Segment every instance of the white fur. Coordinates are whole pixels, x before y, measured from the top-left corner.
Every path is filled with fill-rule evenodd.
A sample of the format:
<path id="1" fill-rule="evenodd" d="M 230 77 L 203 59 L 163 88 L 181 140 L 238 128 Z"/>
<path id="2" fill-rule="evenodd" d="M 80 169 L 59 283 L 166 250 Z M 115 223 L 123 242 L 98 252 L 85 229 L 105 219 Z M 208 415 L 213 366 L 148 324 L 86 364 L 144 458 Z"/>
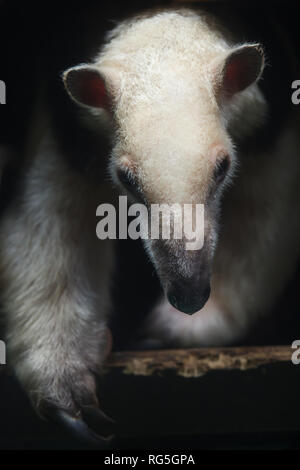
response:
<path id="1" fill-rule="evenodd" d="M 208 25 L 205 18 L 186 10 L 179 12 L 164 12 L 154 16 L 136 21 L 126 22 L 118 27 L 109 35 L 107 44 L 93 64 L 108 76 L 114 93 L 115 107 L 115 116 L 118 126 L 118 142 L 114 150 L 114 158 L 116 162 L 124 155 L 128 155 L 130 159 L 135 165 L 148 199 L 157 202 L 191 202 L 191 188 L 198 192 L 195 198 L 204 197 L 211 171 L 215 163 L 211 155 L 213 146 L 221 144 L 234 156 L 232 143 L 226 132 L 226 126 L 242 122 L 239 126 L 239 135 L 260 124 L 264 117 L 266 104 L 256 85 L 252 86 L 229 103 L 224 113 L 220 113 L 213 88 L 217 79 L 216 70 L 234 47 L 218 30 L 212 30 Z M 245 109 L 250 109 L 250 113 L 245 116 Z M 184 172 L 187 178 L 180 178 Z"/>

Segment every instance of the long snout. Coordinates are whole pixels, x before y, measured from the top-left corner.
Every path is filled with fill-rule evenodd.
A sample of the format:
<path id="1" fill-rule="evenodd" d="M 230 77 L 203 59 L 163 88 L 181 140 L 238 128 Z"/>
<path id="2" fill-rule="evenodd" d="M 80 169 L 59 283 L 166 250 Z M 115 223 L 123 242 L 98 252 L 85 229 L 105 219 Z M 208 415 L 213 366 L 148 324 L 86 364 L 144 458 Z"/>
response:
<path id="1" fill-rule="evenodd" d="M 216 222 L 209 215 L 208 209 L 206 212 L 206 218 L 202 218 L 201 223 L 195 223 L 195 231 L 193 235 L 195 239 L 200 238 L 202 242 L 197 249 L 191 249 L 186 242 L 192 240 L 185 235 L 181 238 L 176 239 L 172 237 L 168 239 L 161 238 L 145 240 L 148 254 L 150 254 L 163 288 L 165 295 L 172 306 L 176 309 L 187 314 L 193 314 L 202 309 L 208 300 L 210 295 L 210 280 L 212 272 L 213 257 L 216 244 Z M 195 222 L 200 222 L 197 218 Z"/>

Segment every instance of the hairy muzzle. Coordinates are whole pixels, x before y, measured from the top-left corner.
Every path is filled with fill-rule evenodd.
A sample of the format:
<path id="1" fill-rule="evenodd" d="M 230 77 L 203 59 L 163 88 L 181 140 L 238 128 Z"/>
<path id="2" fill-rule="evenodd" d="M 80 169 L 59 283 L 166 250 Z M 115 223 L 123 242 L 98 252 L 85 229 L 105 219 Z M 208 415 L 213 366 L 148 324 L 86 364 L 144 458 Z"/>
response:
<path id="1" fill-rule="evenodd" d="M 167 299 L 173 307 L 182 312 L 189 314 L 193 314 L 203 308 L 209 298 L 210 294 L 211 260 L 212 256 L 210 251 L 205 244 L 201 250 L 193 251 L 187 251 L 183 242 L 168 243 L 160 241 L 156 241 L 151 248 L 153 261 Z"/>

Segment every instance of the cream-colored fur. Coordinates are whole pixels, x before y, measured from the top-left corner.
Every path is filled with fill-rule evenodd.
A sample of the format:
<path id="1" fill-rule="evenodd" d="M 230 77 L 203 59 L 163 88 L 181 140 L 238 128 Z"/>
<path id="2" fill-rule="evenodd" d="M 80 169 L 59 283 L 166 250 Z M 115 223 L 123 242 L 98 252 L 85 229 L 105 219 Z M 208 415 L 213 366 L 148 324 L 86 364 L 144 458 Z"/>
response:
<path id="1" fill-rule="evenodd" d="M 115 100 L 115 116 L 118 132 L 118 141 L 113 154 L 113 162 L 117 165 L 122 156 L 127 155 L 134 164 L 143 188 L 149 202 L 191 202 L 191 198 L 196 201 L 205 198 L 211 170 L 215 163 L 212 148 L 221 144 L 234 155 L 231 141 L 224 128 L 232 123 L 239 126 L 238 134 L 252 132 L 254 127 L 259 125 L 264 117 L 266 105 L 260 92 L 255 84 L 238 96 L 234 97 L 226 106 L 226 110 L 222 114 L 215 97 L 214 88 L 218 68 L 233 47 L 217 30 L 211 30 L 203 17 L 183 9 L 182 12 L 166 12 L 147 18 L 122 24 L 111 33 L 107 44 L 95 62 L 95 66 L 106 74 Z M 192 187 L 197 194 L 191 193 Z M 245 109 L 250 110 L 245 116 Z"/>

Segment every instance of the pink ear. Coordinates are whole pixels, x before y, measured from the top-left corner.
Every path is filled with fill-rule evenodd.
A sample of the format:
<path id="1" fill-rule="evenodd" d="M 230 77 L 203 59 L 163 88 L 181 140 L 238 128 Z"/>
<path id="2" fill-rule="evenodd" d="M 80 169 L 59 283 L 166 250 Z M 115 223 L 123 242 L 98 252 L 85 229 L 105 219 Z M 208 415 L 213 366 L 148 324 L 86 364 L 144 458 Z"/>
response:
<path id="1" fill-rule="evenodd" d="M 76 67 L 68 70 L 64 75 L 64 80 L 65 86 L 68 92 L 74 100 L 86 106 L 98 108 L 102 108 L 109 110 L 111 105 L 104 80 L 99 71 L 88 66 L 86 67 Z"/>
<path id="2" fill-rule="evenodd" d="M 222 90 L 227 96 L 231 96 L 243 90 L 256 81 L 259 77 L 263 69 L 264 63 L 264 56 L 263 51 L 260 45 L 256 44 L 257 45 L 250 45 L 242 46 L 236 49 L 226 58 L 222 71 Z"/>

